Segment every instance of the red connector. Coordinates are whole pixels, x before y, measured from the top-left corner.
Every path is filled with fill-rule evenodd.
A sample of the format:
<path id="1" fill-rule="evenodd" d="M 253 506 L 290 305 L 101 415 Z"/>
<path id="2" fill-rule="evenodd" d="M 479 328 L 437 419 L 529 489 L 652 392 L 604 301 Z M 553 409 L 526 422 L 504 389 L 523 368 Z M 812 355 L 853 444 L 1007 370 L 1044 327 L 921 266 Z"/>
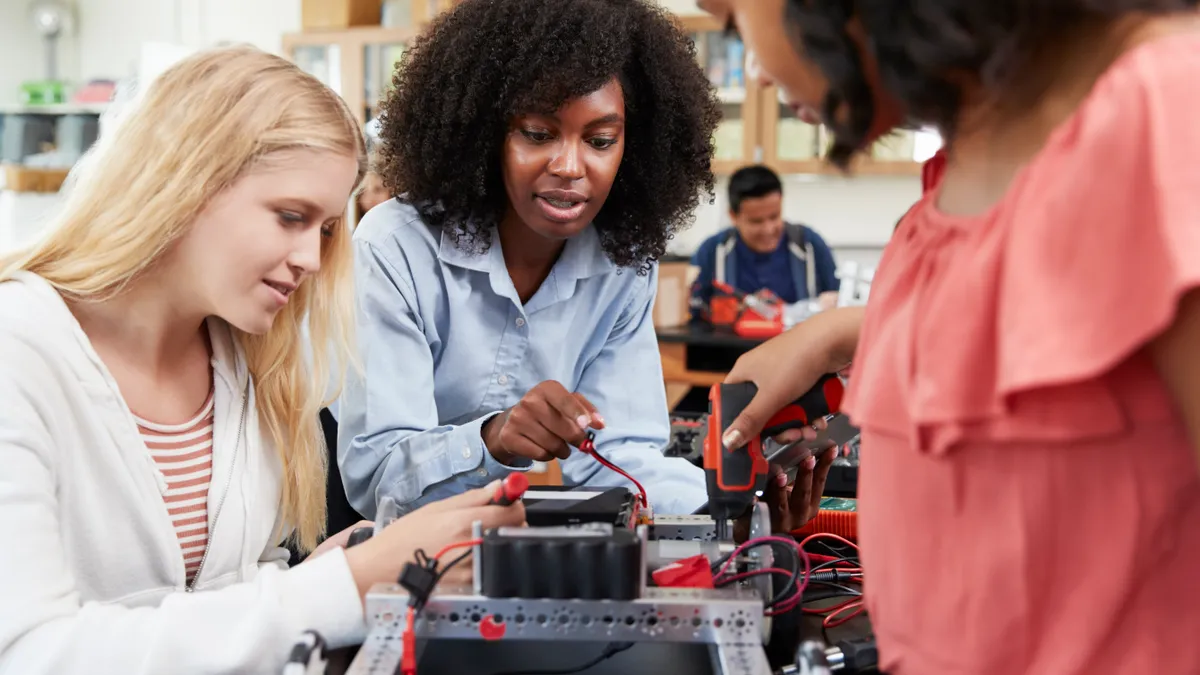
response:
<path id="1" fill-rule="evenodd" d="M 507 476 L 498 487 L 494 495 L 488 505 L 508 506 L 520 499 L 529 487 L 529 481 L 526 475 L 522 473 L 512 473 Z"/>
<path id="2" fill-rule="evenodd" d="M 580 444 L 579 449 L 582 452 L 591 456 L 603 466 L 615 472 L 624 477 L 635 485 L 639 493 L 638 497 L 641 505 L 644 508 L 648 507 L 648 500 L 647 493 L 643 486 L 638 481 L 625 471 L 602 456 L 596 451 L 594 441 L 595 433 L 588 430 L 586 440 Z"/>
<path id="3" fill-rule="evenodd" d="M 416 663 L 415 622 L 415 609 L 409 606 L 406 619 L 406 625 L 402 637 L 401 675 L 416 675 Z"/>

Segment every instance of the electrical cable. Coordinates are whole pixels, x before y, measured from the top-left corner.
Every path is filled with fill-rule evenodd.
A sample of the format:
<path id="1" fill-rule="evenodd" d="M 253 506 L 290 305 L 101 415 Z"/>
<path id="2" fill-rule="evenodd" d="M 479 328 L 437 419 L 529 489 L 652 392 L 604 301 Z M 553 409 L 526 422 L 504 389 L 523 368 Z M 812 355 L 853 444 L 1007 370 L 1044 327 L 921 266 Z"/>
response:
<path id="1" fill-rule="evenodd" d="M 811 562 L 806 551 L 793 539 L 777 536 L 765 536 L 747 541 L 713 563 L 716 570 L 714 577 L 714 585 L 722 586 L 735 581 L 763 574 L 786 574 L 789 580 L 781 590 L 774 595 L 766 605 L 764 615 L 772 616 L 788 611 L 801 601 L 811 570 Z M 790 571 L 772 567 L 768 570 L 753 570 L 739 574 L 729 574 L 729 567 L 737 560 L 739 555 L 756 547 L 770 545 L 779 546 L 792 563 Z"/>
<path id="2" fill-rule="evenodd" d="M 589 661 L 578 666 L 563 670 L 557 670 L 505 671 L 494 675 L 573 675 L 583 672 L 632 647 L 635 643 L 629 642 L 610 643 L 601 654 Z"/>
<path id="3" fill-rule="evenodd" d="M 714 579 L 714 586 L 721 587 L 745 579 L 766 574 L 777 574 L 782 575 L 787 579 L 782 587 L 778 589 L 765 607 L 770 609 L 790 598 L 801 574 L 801 559 L 794 545 L 786 545 L 769 541 L 747 546 L 745 550 L 749 551 L 760 546 L 777 547 L 785 553 L 782 557 L 787 557 L 790 563 L 789 569 L 782 569 L 778 567 L 754 570 L 733 574 L 720 575 Z M 714 563 L 714 567 L 718 567 L 728 559 L 723 558 Z"/>
<path id="4" fill-rule="evenodd" d="M 603 456 L 596 450 L 594 441 L 595 435 L 593 431 L 588 431 L 586 440 L 579 445 L 578 449 L 582 452 L 591 456 L 599 463 L 606 468 L 620 475 L 631 482 L 638 489 L 638 498 L 640 503 L 643 508 L 648 508 L 648 498 L 647 493 L 643 485 L 631 475 L 621 468 Z"/>
<path id="5" fill-rule="evenodd" d="M 818 609 L 802 607 L 802 611 L 809 614 L 824 615 L 822 622 L 822 634 L 827 629 L 842 625 L 863 613 L 865 609 L 861 591 L 839 582 L 862 583 L 863 572 L 858 555 L 858 547 L 855 543 L 837 535 L 826 533 L 816 533 L 808 536 L 798 544 L 802 548 L 814 543 L 820 544 L 833 553 L 836 557 L 823 561 L 810 571 L 807 579 L 809 583 L 839 590 L 849 599 L 841 603 Z M 852 550 L 854 555 L 848 555 L 834 546 L 830 541 Z M 852 565 L 855 567 L 839 567 L 839 565 Z"/>
<path id="6" fill-rule="evenodd" d="M 460 548 L 468 548 L 480 544 L 482 539 L 472 539 L 447 545 L 431 558 L 421 549 L 416 550 L 414 554 L 415 563 L 407 563 L 401 573 L 400 583 L 410 594 L 405 620 L 405 627 L 402 634 L 402 652 L 400 670 L 401 675 L 416 675 L 416 651 L 415 628 L 416 614 L 422 609 L 435 588 L 448 571 L 471 555 L 472 551 L 468 550 L 446 564 L 441 565 L 441 559 L 450 552 Z"/>
<path id="7" fill-rule="evenodd" d="M 862 596 L 862 590 L 852 588 L 841 584 L 826 581 L 816 580 L 810 580 L 810 585 L 819 585 L 823 587 L 831 588 L 843 591 L 845 595 Z"/>

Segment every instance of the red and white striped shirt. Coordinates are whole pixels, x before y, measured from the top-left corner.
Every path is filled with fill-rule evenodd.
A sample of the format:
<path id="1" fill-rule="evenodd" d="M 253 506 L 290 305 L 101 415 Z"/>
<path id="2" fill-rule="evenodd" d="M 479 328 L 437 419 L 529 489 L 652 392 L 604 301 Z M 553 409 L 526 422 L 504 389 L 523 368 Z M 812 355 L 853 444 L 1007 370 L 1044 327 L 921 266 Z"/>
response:
<path id="1" fill-rule="evenodd" d="M 214 413 L 213 396 L 211 392 L 200 411 L 190 420 L 182 424 L 166 425 L 151 422 L 135 416 L 143 440 L 168 484 L 163 497 L 178 537 L 185 567 L 187 583 L 191 583 L 199 570 L 208 539 L 207 501 L 212 472 L 213 420 Z"/>

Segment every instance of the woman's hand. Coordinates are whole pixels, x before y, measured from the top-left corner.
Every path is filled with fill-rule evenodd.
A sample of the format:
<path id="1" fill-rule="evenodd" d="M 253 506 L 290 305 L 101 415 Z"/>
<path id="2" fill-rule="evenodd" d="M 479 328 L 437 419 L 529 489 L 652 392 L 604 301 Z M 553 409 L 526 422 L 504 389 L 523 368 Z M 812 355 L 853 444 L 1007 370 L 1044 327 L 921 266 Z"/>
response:
<path id="1" fill-rule="evenodd" d="M 429 504 L 398 519 L 372 538 L 345 552 L 361 596 L 365 597 L 368 590 L 376 583 L 395 583 L 405 563 L 414 561 L 416 550 L 421 549 L 431 558 L 445 546 L 472 540 L 472 523 L 480 520 L 485 530 L 505 526 L 523 526 L 525 519 L 524 505 L 519 501 L 508 507 L 488 505 L 498 486 L 499 480 L 485 488 L 474 490 L 440 501 Z M 473 563 L 468 559 L 455 566 L 442 580 L 450 585 L 470 582 Z M 441 562 L 439 568 L 468 550 L 464 548 L 449 552 Z"/>
<path id="2" fill-rule="evenodd" d="M 776 465 L 771 466 L 764 498 L 770 512 L 773 533 L 789 533 L 803 526 L 817 515 L 830 468 L 837 455 L 837 448 L 831 446 L 815 456 L 811 455 L 798 465 L 795 479 L 789 483 L 786 473 Z"/>
<path id="3" fill-rule="evenodd" d="M 593 405 L 581 395 L 567 391 L 563 385 L 555 381 L 544 381 L 533 388 L 513 407 L 489 420 L 482 429 L 484 444 L 493 457 L 502 464 L 511 464 L 514 459 L 521 458 L 537 461 L 548 461 L 555 458 L 566 459 L 570 453 L 570 445 L 579 446 L 586 438 L 588 428 L 604 429 L 604 421 Z"/>
<path id="4" fill-rule="evenodd" d="M 810 455 L 797 465 L 795 478 L 789 482 L 786 471 L 778 465 L 770 464 L 767 484 L 762 499 L 767 504 L 771 522 L 771 533 L 779 535 L 787 535 L 800 528 L 817 515 L 830 468 L 839 453 L 839 449 L 831 444 L 827 449 L 816 451 L 814 455 Z M 735 522 L 735 541 L 744 542 L 749 538 L 750 515 Z"/>
<path id="5" fill-rule="evenodd" d="M 739 448 L 755 435 L 759 434 L 768 420 L 811 388 L 821 376 L 845 366 L 856 348 L 864 308 L 839 308 L 813 316 L 783 334 L 764 343 L 740 357 L 726 379 L 726 383 L 753 382 L 758 388 L 757 394 L 737 418 L 730 425 L 722 439 L 727 448 Z M 786 434 L 782 439 L 797 438 L 812 439 L 816 433 Z"/>

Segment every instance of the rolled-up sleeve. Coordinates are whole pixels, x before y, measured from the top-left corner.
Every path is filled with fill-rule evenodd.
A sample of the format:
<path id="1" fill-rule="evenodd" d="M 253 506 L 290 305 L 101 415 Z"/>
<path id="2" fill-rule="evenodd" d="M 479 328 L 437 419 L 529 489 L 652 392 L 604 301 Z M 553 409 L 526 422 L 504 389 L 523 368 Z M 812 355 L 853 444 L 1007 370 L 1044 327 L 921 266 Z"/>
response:
<path id="1" fill-rule="evenodd" d="M 400 514 L 467 489 L 483 486 L 515 469 L 496 462 L 486 450 L 481 437 L 481 427 L 495 412 L 461 425 L 439 424 L 434 382 L 434 358 L 421 321 L 412 280 L 406 265 L 372 242 L 355 239 L 356 318 L 362 372 L 351 371 L 339 409 L 338 463 L 348 500 L 363 516 L 374 519 L 378 504 L 386 497 L 395 501 Z"/>
<path id="2" fill-rule="evenodd" d="M 638 279 L 639 284 L 602 349 L 583 371 L 577 390 L 593 403 L 605 420 L 606 428 L 596 433 L 597 451 L 641 482 L 656 513 L 673 514 L 690 514 L 708 501 L 703 470 L 682 458 L 668 458 L 662 454 L 669 440 L 670 427 L 663 376 L 652 315 L 658 275 L 657 266 L 651 274 Z M 570 484 L 633 487 L 629 481 L 593 461 L 574 461 L 564 463 L 564 478 Z"/>

